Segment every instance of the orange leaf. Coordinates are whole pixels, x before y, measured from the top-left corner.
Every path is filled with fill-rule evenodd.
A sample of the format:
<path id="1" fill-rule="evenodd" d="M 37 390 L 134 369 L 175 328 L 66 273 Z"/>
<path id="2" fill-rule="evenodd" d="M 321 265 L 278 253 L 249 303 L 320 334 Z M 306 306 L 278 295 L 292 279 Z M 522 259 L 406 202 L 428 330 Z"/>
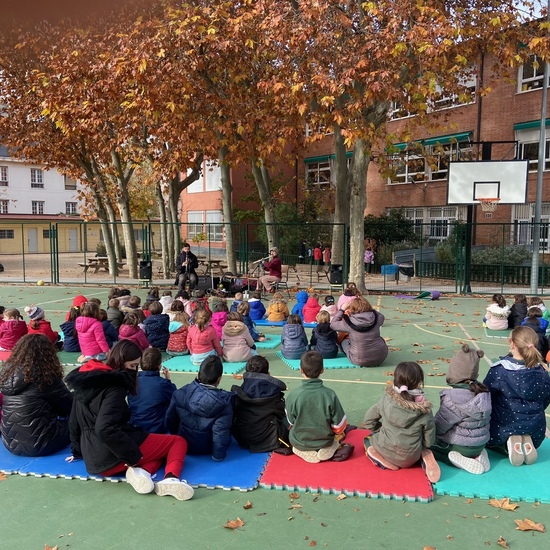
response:
<path id="1" fill-rule="evenodd" d="M 312 547 L 316 546 L 316 541 L 312 540 L 309 544 L 309 546 L 313 546 Z"/>
<path id="2" fill-rule="evenodd" d="M 228 520 L 226 524 L 222 526 L 225 528 L 232 529 L 236 529 L 241 527 L 245 524 L 244 521 L 239 518 L 235 519 L 237 520 Z"/>
<path id="3" fill-rule="evenodd" d="M 245 510 L 253 508 L 252 507 L 252 503 L 249 501 L 247 501 L 247 502 L 243 507 Z"/>
<path id="4" fill-rule="evenodd" d="M 234 379 L 239 380 L 243 379 L 243 375 L 241 374 L 233 374 L 232 376 Z"/>
<path id="5" fill-rule="evenodd" d="M 509 511 L 515 511 L 519 506 L 519 504 L 513 503 L 511 503 L 509 498 L 504 498 L 499 500 L 497 499 L 490 499 L 489 501 L 489 505 L 490 505 L 497 508 Z"/>
<path id="6" fill-rule="evenodd" d="M 507 541 L 501 535 L 497 541 L 497 544 L 504 548 L 509 550 L 509 546 L 507 545 Z"/>
<path id="7" fill-rule="evenodd" d="M 438 550 L 435 547 L 431 546 L 427 546 L 423 547 L 423 550 Z"/>
<path id="8" fill-rule="evenodd" d="M 7 478 L 6 474 L 2 473 L 0 473 L 0 481 L 4 480 L 8 479 Z"/>
<path id="9" fill-rule="evenodd" d="M 516 529 L 523 531 L 534 531 L 545 532 L 545 528 L 543 524 L 539 523 L 535 523 L 535 522 L 527 518 L 523 520 L 514 520 L 517 525 Z"/>
<path id="10" fill-rule="evenodd" d="M 50 546 L 46 544 L 45 546 L 45 550 L 58 550 L 58 546 L 57 545 L 53 547 Z"/>
<path id="11" fill-rule="evenodd" d="M 293 492 L 289 494 L 289 498 L 294 499 L 299 499 L 300 497 L 300 496 L 297 492 Z"/>

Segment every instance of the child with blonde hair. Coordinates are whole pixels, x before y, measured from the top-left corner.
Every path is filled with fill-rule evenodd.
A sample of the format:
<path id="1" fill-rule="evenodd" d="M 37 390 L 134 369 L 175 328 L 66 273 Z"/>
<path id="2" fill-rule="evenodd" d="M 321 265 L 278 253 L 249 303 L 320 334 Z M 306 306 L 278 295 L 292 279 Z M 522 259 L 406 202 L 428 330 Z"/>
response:
<path id="1" fill-rule="evenodd" d="M 324 359 L 336 358 L 339 352 L 338 341 L 338 333 L 330 327 L 330 314 L 326 311 L 320 311 L 316 317 L 317 324 L 313 330 L 310 341 L 310 349 L 317 351 L 321 354 Z"/>
<path id="2" fill-rule="evenodd" d="M 440 479 L 440 469 L 430 448 L 436 441 L 436 432 L 431 403 L 425 399 L 423 390 L 424 374 L 421 367 L 415 362 L 400 362 L 394 370 L 394 384 L 386 386 L 384 397 L 367 411 L 363 423 L 364 427 L 372 431 L 373 435 L 365 441 L 367 456 L 377 466 L 383 469 L 394 470 L 411 467 L 421 461 L 430 482 L 435 483 Z"/>
<path id="3" fill-rule="evenodd" d="M 267 309 L 267 318 L 269 321 L 276 322 L 285 321 L 290 314 L 287 304 L 282 293 L 277 291 L 273 295 L 272 299 Z"/>
<path id="4" fill-rule="evenodd" d="M 537 349 L 538 335 L 530 328 L 523 325 L 512 330 L 509 338 L 511 355 L 503 356 L 491 367 L 484 381 L 491 394 L 492 410 L 490 429 L 490 439 L 487 446 L 498 452 L 507 454 L 512 465 L 516 466 L 533 464 L 537 459 L 537 449 L 544 440 L 546 428 L 545 410 L 550 404 L 550 378 L 547 371 L 542 365 L 542 357 Z"/>
<path id="5" fill-rule="evenodd" d="M 200 365 L 207 356 L 216 355 L 221 358 L 223 354 L 219 339 L 215 330 L 211 324 L 211 313 L 205 309 L 198 309 L 195 313 L 194 324 L 188 329 L 187 344 L 191 357 L 191 361 L 196 365 Z"/>

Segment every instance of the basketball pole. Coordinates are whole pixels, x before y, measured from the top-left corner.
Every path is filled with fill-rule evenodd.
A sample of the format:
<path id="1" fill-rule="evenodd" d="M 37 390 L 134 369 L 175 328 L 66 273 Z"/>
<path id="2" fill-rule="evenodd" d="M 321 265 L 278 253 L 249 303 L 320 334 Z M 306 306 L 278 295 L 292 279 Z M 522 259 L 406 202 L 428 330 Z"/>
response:
<path id="1" fill-rule="evenodd" d="M 535 295 L 538 293 L 539 279 L 539 261 L 542 200 L 543 180 L 543 174 L 545 165 L 546 133 L 547 99 L 548 93 L 549 63 L 545 61 L 544 70 L 541 109 L 538 160 L 535 211 L 532 242 L 533 242 L 531 273 L 531 285 L 530 292 Z M 547 21 L 550 21 L 550 0 L 548 0 L 547 13 Z"/>

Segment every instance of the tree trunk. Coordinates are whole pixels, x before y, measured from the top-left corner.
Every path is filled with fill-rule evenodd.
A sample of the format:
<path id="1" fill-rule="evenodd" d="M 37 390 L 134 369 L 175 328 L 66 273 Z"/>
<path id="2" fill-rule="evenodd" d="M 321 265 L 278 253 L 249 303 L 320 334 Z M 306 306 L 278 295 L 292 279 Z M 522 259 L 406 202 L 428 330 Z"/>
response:
<path id="1" fill-rule="evenodd" d="M 166 206 L 161 184 L 157 182 L 156 189 L 157 202 L 159 211 L 160 231 L 161 249 L 163 270 L 165 279 L 170 278 L 171 271 L 170 270 L 170 262 L 168 240 L 168 228 Z"/>
<path id="2" fill-rule="evenodd" d="M 350 180 L 351 183 L 350 188 L 351 195 L 350 202 L 350 251 L 349 280 L 354 282 L 360 290 L 365 291 L 364 276 L 364 223 L 366 204 L 366 184 L 368 168 L 371 158 L 370 152 L 368 154 L 366 144 L 364 140 L 357 140 L 354 145 L 354 150 L 353 161 Z"/>
<path id="3" fill-rule="evenodd" d="M 332 243 L 332 263 L 343 265 L 345 262 L 344 254 L 346 250 L 346 228 L 349 224 L 350 208 L 350 196 L 349 173 L 347 165 L 346 148 L 340 126 L 334 125 L 334 146 L 335 150 L 334 171 L 335 200 L 334 223 L 339 225 L 334 225 Z"/>
<path id="4" fill-rule="evenodd" d="M 264 213 L 264 217 L 266 225 L 266 229 L 268 249 L 277 245 L 274 205 L 272 199 L 271 182 L 268 170 L 261 159 L 251 158 L 252 172 L 257 188 Z"/>
<path id="5" fill-rule="evenodd" d="M 236 257 L 234 243 L 232 220 L 233 222 L 232 203 L 232 195 L 233 189 L 231 181 L 231 176 L 230 167 L 226 160 L 228 146 L 223 145 L 219 150 L 219 162 L 221 174 L 222 196 L 222 207 L 224 224 L 226 248 L 226 257 L 228 265 L 228 270 L 234 274 L 237 274 Z"/>

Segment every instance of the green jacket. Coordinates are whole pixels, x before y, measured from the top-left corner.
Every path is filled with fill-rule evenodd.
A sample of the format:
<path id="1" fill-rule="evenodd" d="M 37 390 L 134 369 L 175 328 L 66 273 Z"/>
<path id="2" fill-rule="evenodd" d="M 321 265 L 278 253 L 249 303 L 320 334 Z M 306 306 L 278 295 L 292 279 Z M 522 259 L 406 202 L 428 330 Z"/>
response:
<path id="1" fill-rule="evenodd" d="M 420 459 L 422 450 L 430 447 L 435 443 L 436 433 L 431 403 L 427 401 L 417 403 L 405 400 L 392 386 L 387 386 L 385 396 L 367 411 L 364 420 L 364 427 L 374 432 L 371 442 L 374 447 L 382 456 L 395 465 L 403 468 L 410 467 Z"/>
<path id="2" fill-rule="evenodd" d="M 328 447 L 333 443 L 335 435 L 344 431 L 347 423 L 346 416 L 338 398 L 333 390 L 324 386 L 321 379 L 307 379 L 302 381 L 301 386 L 290 391 L 286 397 L 286 415 L 291 428 L 289 434 L 290 443 L 299 450 L 317 450 Z"/>

